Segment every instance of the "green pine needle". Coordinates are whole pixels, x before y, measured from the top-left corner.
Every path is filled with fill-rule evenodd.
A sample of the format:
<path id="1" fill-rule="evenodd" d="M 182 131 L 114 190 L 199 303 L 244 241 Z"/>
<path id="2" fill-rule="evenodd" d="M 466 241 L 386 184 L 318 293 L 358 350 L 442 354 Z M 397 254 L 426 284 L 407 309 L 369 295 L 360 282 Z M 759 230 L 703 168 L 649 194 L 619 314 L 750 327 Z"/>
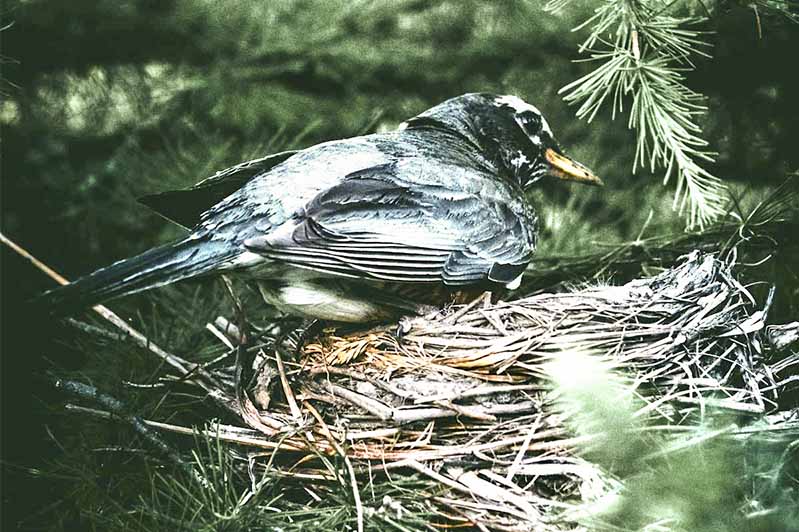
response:
<path id="1" fill-rule="evenodd" d="M 713 162 L 714 153 L 708 150 L 696 117 L 707 112 L 704 96 L 685 86 L 684 71 L 694 68 L 689 57 L 695 54 L 707 57 L 700 32 L 689 28 L 704 19 L 697 17 L 674 18 L 666 12 L 670 4 L 656 0 L 606 0 L 593 15 L 576 29 L 590 28 L 590 33 L 580 48 L 581 52 L 591 52 L 588 61 L 600 63 L 595 70 L 560 89 L 568 103 L 579 104 L 577 116 L 591 121 L 606 104 L 610 105 L 613 117 L 624 111 L 624 102 L 631 101 L 628 126 L 637 131 L 637 147 L 633 170 L 642 167 L 665 169 L 664 184 L 675 174 L 677 183 L 674 206 L 686 215 L 688 228 L 704 227 L 724 213 L 727 200 L 726 188 L 719 178 L 711 174 L 701 164 Z M 548 10 L 557 10 L 568 4 L 571 0 L 555 0 L 548 5 Z"/>

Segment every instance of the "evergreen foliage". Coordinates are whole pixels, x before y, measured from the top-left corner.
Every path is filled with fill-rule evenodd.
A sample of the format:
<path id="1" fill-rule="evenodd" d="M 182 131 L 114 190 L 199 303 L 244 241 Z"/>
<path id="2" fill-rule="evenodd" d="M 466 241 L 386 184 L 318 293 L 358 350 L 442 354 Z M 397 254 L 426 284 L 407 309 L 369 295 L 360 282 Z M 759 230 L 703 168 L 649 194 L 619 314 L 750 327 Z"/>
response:
<path id="1" fill-rule="evenodd" d="M 576 114 L 590 123 L 604 104 L 611 106 L 613 116 L 624 111 L 625 103 L 630 107 L 628 126 L 637 131 L 637 145 L 634 167 L 665 167 L 664 184 L 676 173 L 677 182 L 675 202 L 687 215 L 688 227 L 703 226 L 724 213 L 726 198 L 722 181 L 702 166 L 713 161 L 713 155 L 708 149 L 698 121 L 701 115 L 707 112 L 706 98 L 686 85 L 684 71 L 695 67 L 690 57 L 697 55 L 709 56 L 700 31 L 695 29 L 708 19 L 696 15 L 674 16 L 676 2 L 636 0 L 609 0 L 600 4 L 593 15 L 575 29 L 590 28 L 590 33 L 580 48 L 580 52 L 590 52 L 590 61 L 601 63 L 595 70 L 562 88 L 567 102 L 581 104 Z M 547 6 L 554 12 L 569 4 L 571 0 L 555 0 Z"/>

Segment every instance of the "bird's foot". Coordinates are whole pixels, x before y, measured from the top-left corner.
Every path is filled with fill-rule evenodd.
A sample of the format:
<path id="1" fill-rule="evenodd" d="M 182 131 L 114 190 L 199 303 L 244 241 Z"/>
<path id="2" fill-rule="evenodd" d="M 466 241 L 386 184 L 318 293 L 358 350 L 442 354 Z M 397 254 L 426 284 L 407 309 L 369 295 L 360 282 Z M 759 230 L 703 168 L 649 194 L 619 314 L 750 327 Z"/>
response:
<path id="1" fill-rule="evenodd" d="M 279 370 L 274 355 L 252 343 L 250 346 L 239 346 L 238 367 L 238 381 L 241 389 L 259 409 L 266 410 L 270 404 L 275 385 L 279 380 Z M 316 337 L 321 331 L 321 322 L 317 320 L 299 320 L 293 316 L 279 321 L 275 327 L 270 327 L 269 331 L 260 336 L 261 340 L 266 340 L 282 360 L 298 360 L 306 343 Z"/>
<path id="2" fill-rule="evenodd" d="M 319 336 L 324 331 L 324 321 L 317 319 L 299 319 L 293 318 L 287 318 L 281 324 L 279 333 L 273 337 L 271 344 L 287 353 L 291 353 L 294 359 L 298 359 L 302 353 L 305 345 Z"/>
<path id="3" fill-rule="evenodd" d="M 301 327 L 295 331 L 296 335 L 294 350 L 293 353 L 296 360 L 302 355 L 304 347 L 306 344 L 315 339 L 324 331 L 324 321 L 319 319 L 314 319 L 310 320 L 306 320 Z"/>

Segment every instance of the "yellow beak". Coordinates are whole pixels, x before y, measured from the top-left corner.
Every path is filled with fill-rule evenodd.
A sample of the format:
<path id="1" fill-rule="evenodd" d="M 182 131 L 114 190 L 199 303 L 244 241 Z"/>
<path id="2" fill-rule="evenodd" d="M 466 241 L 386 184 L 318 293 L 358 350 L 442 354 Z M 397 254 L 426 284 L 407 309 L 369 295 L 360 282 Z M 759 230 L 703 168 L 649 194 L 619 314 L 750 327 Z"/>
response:
<path id="1" fill-rule="evenodd" d="M 581 164 L 565 156 L 558 153 L 550 147 L 545 152 L 545 157 L 553 170 L 553 175 L 563 180 L 580 182 L 581 183 L 596 186 L 603 186 L 604 184 L 600 178 L 587 168 Z"/>

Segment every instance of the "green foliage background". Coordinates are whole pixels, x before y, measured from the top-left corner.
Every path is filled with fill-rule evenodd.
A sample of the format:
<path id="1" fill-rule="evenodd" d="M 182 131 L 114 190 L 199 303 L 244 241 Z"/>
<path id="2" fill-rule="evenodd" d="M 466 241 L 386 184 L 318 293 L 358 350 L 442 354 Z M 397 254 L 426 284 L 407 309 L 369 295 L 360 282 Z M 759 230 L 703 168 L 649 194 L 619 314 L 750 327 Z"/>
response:
<path id="1" fill-rule="evenodd" d="M 636 138 L 623 120 L 613 121 L 605 110 L 590 125 L 578 119 L 557 93 L 560 88 L 589 71 L 593 65 L 574 62 L 585 33 L 570 31 L 590 15 L 597 2 L 575 2 L 553 14 L 539 1 L 415 0 L 298 0 L 221 2 L 208 0 L 16 0 L 3 3 L 1 124 L 2 128 L 2 231 L 70 278 L 174 237 L 180 232 L 135 202 L 139 195 L 191 184 L 221 168 L 267 153 L 388 128 L 442 100 L 464 92 L 483 91 L 517 94 L 542 109 L 566 151 L 599 173 L 608 186 L 600 190 L 561 186 L 533 192 L 544 222 L 540 257 L 582 256 L 638 237 L 682 231 L 685 220 L 672 210 L 672 193 L 660 184 L 661 175 L 631 174 Z M 676 13 L 708 12 L 703 26 L 712 58 L 695 58 L 696 69 L 686 73 L 689 87 L 709 97 L 710 111 L 698 120 L 718 159 L 711 170 L 727 182 L 742 211 L 764 197 L 799 166 L 799 76 L 795 75 L 799 28 L 788 16 L 767 9 L 772 2 L 716 1 L 670 3 Z M 98 473 L 96 467 L 65 474 L 45 490 L 27 474 L 56 459 L 68 464 L 58 439 L 50 438 L 42 427 L 53 422 L 50 399 L 34 376 L 56 365 L 96 380 L 115 382 L 157 369 L 126 353 L 101 375 L 91 374 L 91 363 L 111 360 L 101 347 L 51 341 L 39 332 L 51 324 L 32 323 L 21 302 L 50 284 L 27 265 L 3 251 L 4 387 L 4 505 L 24 514 L 58 501 L 61 526 L 102 526 L 80 509 L 98 504 L 98 497 L 69 480 Z M 189 284 L 154 296 L 121 303 L 131 316 L 136 311 L 149 333 L 182 352 L 202 352 L 199 331 L 221 304 L 206 285 Z M 778 283 L 778 320 L 797 316 L 799 293 L 793 239 L 786 234 L 767 280 Z M 89 446 L 126 437 L 123 431 L 102 424 L 66 439 Z M 13 522 L 44 528 L 52 512 L 24 519 L 18 514 Z M 124 500 L 124 474 L 117 485 L 106 487 Z M 191 306 L 184 314 L 161 312 Z M 21 487 L 15 496 L 10 481 Z"/>

